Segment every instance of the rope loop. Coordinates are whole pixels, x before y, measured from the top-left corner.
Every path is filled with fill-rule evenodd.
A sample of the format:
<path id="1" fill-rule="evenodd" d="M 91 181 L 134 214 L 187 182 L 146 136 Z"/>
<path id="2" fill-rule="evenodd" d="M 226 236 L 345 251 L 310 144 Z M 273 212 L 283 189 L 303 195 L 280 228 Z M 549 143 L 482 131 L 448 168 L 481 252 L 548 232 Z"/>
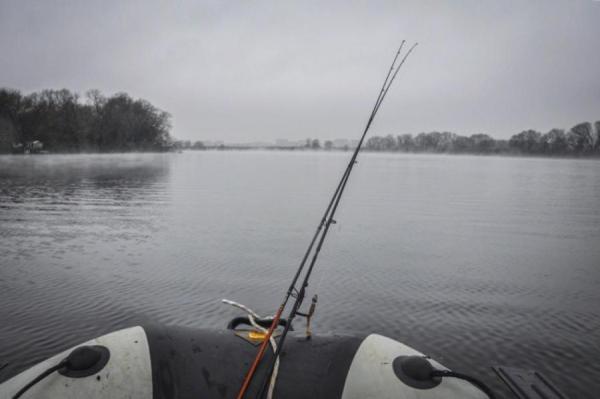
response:
<path id="1" fill-rule="evenodd" d="M 253 327 L 257 330 L 261 332 L 266 334 L 268 331 L 268 329 L 263 327 L 258 324 L 256 320 L 271 318 L 275 317 L 273 316 L 262 317 L 255 312 L 251 309 L 244 305 L 237 302 L 226 299 L 222 299 L 223 303 L 233 306 L 247 313 L 248 319 Z M 274 368 L 270 380 L 267 395 L 267 399 L 272 399 L 275 385 L 278 373 L 279 365 L 279 356 L 277 356 L 275 360 Z M 277 353 L 277 344 L 272 334 L 269 338 L 273 353 Z M 297 296 L 298 291 L 294 288 Z"/>

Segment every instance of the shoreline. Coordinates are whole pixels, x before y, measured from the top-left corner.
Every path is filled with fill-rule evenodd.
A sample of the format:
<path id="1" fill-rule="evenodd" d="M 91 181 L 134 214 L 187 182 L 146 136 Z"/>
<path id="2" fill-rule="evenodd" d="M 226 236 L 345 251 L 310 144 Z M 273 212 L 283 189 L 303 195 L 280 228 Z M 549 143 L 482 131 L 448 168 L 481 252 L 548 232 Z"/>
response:
<path id="1" fill-rule="evenodd" d="M 302 148 L 270 147 L 223 146 L 219 147 L 206 147 L 202 149 L 186 149 L 166 151 L 147 151 L 143 150 L 135 151 L 103 151 L 99 152 L 91 151 L 83 151 L 75 152 L 71 151 L 59 152 L 50 152 L 26 154 L 16 153 L 0 153 L 0 157 L 10 158 L 50 156 L 57 155 L 97 155 L 142 154 L 179 154 L 185 152 L 215 152 L 254 151 L 277 152 L 291 152 L 300 153 L 304 152 L 321 153 L 344 153 L 351 152 L 352 148 L 346 149 L 324 149 Z M 456 156 L 495 157 L 520 158 L 566 159 L 583 160 L 600 160 L 600 154 L 577 155 L 573 154 L 532 154 L 512 152 L 481 153 L 469 152 L 444 152 L 422 151 L 382 151 L 363 149 L 364 154 L 412 155 L 433 155 Z"/>

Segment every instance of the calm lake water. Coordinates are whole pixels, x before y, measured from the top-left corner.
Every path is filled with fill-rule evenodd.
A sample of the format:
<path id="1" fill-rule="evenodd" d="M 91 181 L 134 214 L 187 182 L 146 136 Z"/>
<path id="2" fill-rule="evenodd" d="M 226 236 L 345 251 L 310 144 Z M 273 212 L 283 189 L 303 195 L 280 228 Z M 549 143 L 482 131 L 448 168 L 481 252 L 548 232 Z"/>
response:
<path id="1" fill-rule="evenodd" d="M 223 297 L 239 301 L 266 315 L 277 307 L 350 154 L 300 152 L 207 152 L 175 154 L 0 156 L 0 368 L 0 380 L 74 344 L 121 327 L 150 322 L 221 328 L 239 312 L 219 302 Z M 320 294 L 314 323 L 316 332 L 337 331 L 379 332 L 404 342 L 458 370 L 478 375 L 494 387 L 502 386 L 488 366 L 497 364 L 541 370 L 572 398 L 595 397 L 600 387 L 600 162 L 587 160 L 384 154 L 363 154 L 350 182 L 307 295 Z"/>

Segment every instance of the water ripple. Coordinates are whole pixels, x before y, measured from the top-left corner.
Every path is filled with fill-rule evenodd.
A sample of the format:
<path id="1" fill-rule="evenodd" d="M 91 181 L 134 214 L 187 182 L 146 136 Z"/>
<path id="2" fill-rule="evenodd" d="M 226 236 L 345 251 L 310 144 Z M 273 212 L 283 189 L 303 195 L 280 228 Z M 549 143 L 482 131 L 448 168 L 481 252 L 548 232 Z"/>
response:
<path id="1" fill-rule="evenodd" d="M 0 361 L 9 365 L 0 371 L 0 381 L 73 344 L 132 324 L 154 322 L 198 327 L 223 327 L 238 311 L 219 302 L 221 298 L 235 299 L 267 315 L 279 303 L 334 183 L 345 162 L 345 154 L 200 152 L 180 154 L 133 154 L 36 157 L 0 157 Z M 509 158 L 365 155 L 356 171 L 307 293 L 319 293 L 315 331 L 339 330 L 382 333 L 401 340 L 459 370 L 480 375 L 495 388 L 502 388 L 487 366 L 496 364 L 539 369 L 574 399 L 600 390 L 596 376 L 600 374 L 600 271 L 598 267 L 600 227 L 600 163 L 571 160 L 534 160 Z"/>

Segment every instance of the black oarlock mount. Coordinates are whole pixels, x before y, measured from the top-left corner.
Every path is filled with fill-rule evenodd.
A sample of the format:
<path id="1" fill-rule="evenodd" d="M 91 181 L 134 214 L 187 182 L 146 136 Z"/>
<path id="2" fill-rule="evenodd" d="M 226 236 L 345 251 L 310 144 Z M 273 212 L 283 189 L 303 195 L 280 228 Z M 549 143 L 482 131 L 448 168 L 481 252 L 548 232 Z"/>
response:
<path id="1" fill-rule="evenodd" d="M 81 378 L 93 375 L 102 370 L 107 363 L 110 357 L 110 352 L 108 348 L 98 345 L 92 346 L 82 346 L 75 349 L 70 353 L 64 361 L 65 366 L 58 371 L 63 376 L 74 378 Z"/>
<path id="2" fill-rule="evenodd" d="M 12 396 L 12 399 L 18 399 L 33 386 L 41 381 L 48 376 L 57 371 L 62 375 L 73 378 L 80 378 L 90 376 L 102 370 L 107 363 L 110 357 L 110 351 L 105 346 L 82 346 L 75 349 L 63 360 L 47 369 L 30 381 Z"/>
<path id="3" fill-rule="evenodd" d="M 392 363 L 393 370 L 398 379 L 412 388 L 425 390 L 437 387 L 445 377 L 456 378 L 466 381 L 485 393 L 489 399 L 495 399 L 495 394 L 487 385 L 477 378 L 458 372 L 442 369 L 435 369 L 427 357 L 421 356 L 397 356 Z"/>
<path id="4" fill-rule="evenodd" d="M 440 384 L 442 379 L 441 377 L 432 377 L 432 373 L 435 369 L 425 357 L 421 356 L 398 356 L 393 361 L 392 365 L 395 375 L 405 384 L 413 388 L 426 390 L 434 388 Z"/>

